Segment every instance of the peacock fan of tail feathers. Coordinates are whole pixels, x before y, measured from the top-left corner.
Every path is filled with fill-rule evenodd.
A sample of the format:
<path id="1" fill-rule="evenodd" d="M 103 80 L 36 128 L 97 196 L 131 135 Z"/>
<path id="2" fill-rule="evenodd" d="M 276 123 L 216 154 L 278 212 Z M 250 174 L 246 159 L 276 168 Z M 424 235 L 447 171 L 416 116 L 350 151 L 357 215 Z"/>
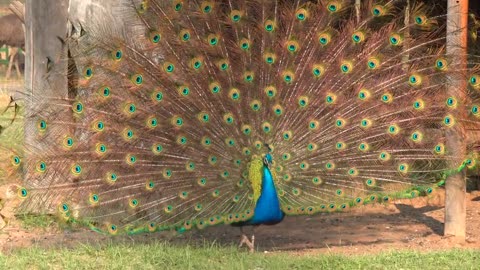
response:
<path id="1" fill-rule="evenodd" d="M 125 25 L 117 32 L 112 25 L 98 23 L 82 37 L 68 41 L 76 68 L 74 87 L 77 95 L 66 98 L 43 98 L 29 120 L 35 128 L 34 141 L 25 146 L 26 156 L 12 155 L 11 165 L 27 176 L 18 194 L 23 200 L 19 212 L 56 212 L 64 221 L 85 224 L 98 231 L 114 234 L 175 230 L 180 232 L 217 224 L 253 225 L 278 223 L 287 215 L 307 215 L 323 212 L 341 211 L 371 203 L 428 195 L 444 183 L 447 176 L 475 166 L 475 154 L 469 150 L 467 155 L 458 156 L 456 149 L 448 149 L 446 134 L 461 124 L 468 130 L 478 129 L 480 76 L 477 56 L 468 56 L 468 71 L 446 51 L 446 15 L 435 15 L 432 7 L 417 2 L 408 10 L 410 19 L 405 21 L 405 10 L 402 1 L 364 1 L 358 11 L 351 1 L 259 0 L 152 0 L 146 1 L 124 0 L 117 11 Z M 460 83 L 468 84 L 468 100 L 447 94 L 446 86 Z"/>

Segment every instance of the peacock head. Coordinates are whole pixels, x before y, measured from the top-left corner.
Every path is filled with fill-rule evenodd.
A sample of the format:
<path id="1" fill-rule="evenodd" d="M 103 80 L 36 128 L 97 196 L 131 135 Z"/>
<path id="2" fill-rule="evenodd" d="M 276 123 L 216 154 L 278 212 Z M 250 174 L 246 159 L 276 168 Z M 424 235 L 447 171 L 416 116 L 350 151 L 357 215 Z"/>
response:
<path id="1" fill-rule="evenodd" d="M 268 168 L 272 165 L 273 161 L 273 158 L 271 154 L 270 153 L 272 150 L 272 149 L 269 144 L 265 144 L 265 145 L 269 151 L 264 157 L 263 161 L 264 165 L 268 167 Z"/>

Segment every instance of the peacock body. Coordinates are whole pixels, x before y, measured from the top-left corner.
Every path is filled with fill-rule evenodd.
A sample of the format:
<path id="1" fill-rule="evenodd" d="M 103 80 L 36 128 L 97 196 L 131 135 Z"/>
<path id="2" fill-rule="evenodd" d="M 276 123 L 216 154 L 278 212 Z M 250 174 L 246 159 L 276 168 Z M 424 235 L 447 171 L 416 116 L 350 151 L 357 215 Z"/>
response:
<path id="1" fill-rule="evenodd" d="M 126 1 L 115 10 L 126 24 L 121 27 L 98 22 L 82 36 L 69 42 L 75 65 L 69 75 L 77 78 L 73 83 L 75 94 L 68 97 L 45 97 L 28 120 L 36 127 L 35 142 L 26 146 L 26 156 L 12 155 L 12 165 L 28 176 L 18 194 L 23 200 L 20 211 L 54 211 L 65 221 L 85 223 L 95 230 L 113 234 L 169 230 L 183 231 L 219 224 L 253 225 L 278 223 L 287 215 L 340 211 L 366 204 L 427 195 L 444 182 L 446 176 L 476 164 L 473 157 L 455 155 L 455 149 L 448 149 L 445 134 L 462 124 L 469 127 L 478 125 L 479 111 L 474 99 L 464 100 L 446 94 L 445 85 L 468 80 L 468 92 L 474 94 L 480 87 L 480 78 L 475 69 L 476 58 L 472 56 L 469 71 L 459 67 L 445 51 L 445 16 L 429 16 L 430 7 L 417 3 L 408 11 L 410 20 L 405 21 L 405 11 L 397 1 L 365 1 L 357 10 L 350 1 L 258 0 L 221 1 L 179 0 Z M 468 108 L 468 115 L 459 115 L 459 108 Z"/>

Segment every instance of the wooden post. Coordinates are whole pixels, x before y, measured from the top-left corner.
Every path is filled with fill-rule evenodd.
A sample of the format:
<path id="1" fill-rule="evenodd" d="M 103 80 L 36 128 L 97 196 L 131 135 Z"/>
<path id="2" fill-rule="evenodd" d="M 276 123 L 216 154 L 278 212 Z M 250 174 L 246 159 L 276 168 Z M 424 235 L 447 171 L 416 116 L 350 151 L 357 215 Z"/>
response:
<path id="1" fill-rule="evenodd" d="M 65 60 L 67 49 L 64 43 L 67 31 L 68 0 L 26 0 L 25 11 L 26 46 L 25 53 L 25 122 L 24 126 L 25 160 L 29 165 L 25 171 L 23 176 L 27 187 L 36 185 L 36 178 L 31 165 L 39 160 L 32 160 L 31 152 L 49 148 L 58 143 L 50 140 L 39 140 L 37 126 L 39 119 L 37 112 L 44 112 L 38 108 L 56 109 L 52 102 L 53 98 L 68 98 L 68 79 L 66 75 L 68 70 L 68 64 Z M 71 115 L 58 115 L 57 120 L 62 119 L 68 120 Z M 35 213 L 43 212 L 45 210 L 34 207 L 31 211 Z"/>
<path id="2" fill-rule="evenodd" d="M 466 99 L 466 94 L 467 82 L 465 73 L 467 65 L 467 37 L 468 15 L 468 0 L 448 0 L 447 35 L 447 54 L 451 56 L 452 65 L 458 70 L 465 71 L 452 74 L 449 79 L 452 83 L 448 85 L 447 92 L 448 96 L 456 97 L 460 104 L 463 104 Z M 448 177 L 446 181 L 445 222 L 444 235 L 456 236 L 461 241 L 465 241 L 466 229 L 466 189 L 465 170 Z M 455 168 L 461 165 L 466 153 L 466 147 L 465 142 L 466 138 L 464 128 L 459 121 L 456 126 L 446 131 L 446 147 L 453 157 L 450 165 Z M 457 119 L 466 117 L 465 111 L 460 105 L 457 110 L 451 114 Z"/>

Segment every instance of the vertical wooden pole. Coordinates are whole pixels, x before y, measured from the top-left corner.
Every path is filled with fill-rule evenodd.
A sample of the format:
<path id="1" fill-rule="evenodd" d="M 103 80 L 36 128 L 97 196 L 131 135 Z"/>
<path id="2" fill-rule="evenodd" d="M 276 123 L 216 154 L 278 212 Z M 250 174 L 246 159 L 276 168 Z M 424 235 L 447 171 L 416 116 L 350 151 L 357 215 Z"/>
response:
<path id="1" fill-rule="evenodd" d="M 456 97 L 461 105 L 466 99 L 466 94 L 467 82 L 465 73 L 467 65 L 467 37 L 468 15 L 468 0 L 448 0 L 447 35 L 447 53 L 451 58 L 452 64 L 457 70 L 461 70 L 465 72 L 453 73 L 449 79 L 451 83 L 447 89 L 448 96 Z M 466 233 L 466 191 L 465 170 L 448 177 L 446 181 L 445 222 L 444 235 L 457 236 L 459 241 L 464 241 Z M 456 167 L 460 166 L 465 157 L 466 151 L 465 141 L 466 139 L 464 127 L 458 121 L 456 126 L 446 131 L 446 147 L 454 158 L 451 162 L 451 166 Z M 457 110 L 451 114 L 456 118 L 465 118 L 465 111 L 460 105 Z"/>
<path id="2" fill-rule="evenodd" d="M 68 4 L 68 0 L 26 0 L 25 11 L 26 46 L 25 65 L 25 88 L 26 92 L 25 103 L 25 119 L 24 130 L 25 158 L 26 164 L 29 164 L 23 175 L 26 187 L 32 186 L 36 186 L 36 180 L 31 168 L 35 161 L 30 153 L 44 149 L 49 149 L 53 145 L 59 142 L 49 140 L 39 140 L 37 126 L 39 116 L 36 113 L 42 110 L 38 108 L 46 108 L 54 110 L 55 106 L 52 102 L 53 98 L 66 98 L 68 95 L 68 79 L 66 75 L 68 70 L 67 61 L 65 61 L 66 54 L 67 49 L 64 42 L 67 32 Z M 68 119 L 69 115 L 58 115 L 57 120 L 64 118 Z M 34 208 L 31 212 L 41 212 L 43 209 Z"/>

